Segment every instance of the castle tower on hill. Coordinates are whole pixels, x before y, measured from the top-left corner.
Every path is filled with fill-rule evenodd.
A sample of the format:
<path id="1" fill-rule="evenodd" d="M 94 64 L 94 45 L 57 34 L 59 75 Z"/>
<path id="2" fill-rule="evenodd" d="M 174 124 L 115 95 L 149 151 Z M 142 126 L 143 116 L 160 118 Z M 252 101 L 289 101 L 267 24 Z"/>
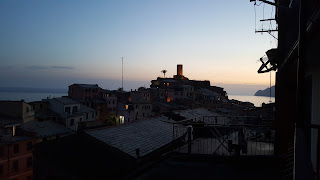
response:
<path id="1" fill-rule="evenodd" d="M 175 76 L 172 78 L 177 79 L 184 79 L 188 80 L 188 78 L 183 76 L 183 65 L 182 64 L 178 64 L 177 67 L 177 75 L 173 75 Z"/>

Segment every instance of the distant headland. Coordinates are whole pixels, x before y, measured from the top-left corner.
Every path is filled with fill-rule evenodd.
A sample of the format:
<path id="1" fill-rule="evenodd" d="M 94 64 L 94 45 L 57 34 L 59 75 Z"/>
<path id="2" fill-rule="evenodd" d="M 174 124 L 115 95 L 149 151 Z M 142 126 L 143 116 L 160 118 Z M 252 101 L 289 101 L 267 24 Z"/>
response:
<path id="1" fill-rule="evenodd" d="M 256 96 L 265 96 L 269 97 L 270 95 L 270 88 L 266 88 L 265 90 L 259 90 L 253 95 Z M 275 97 L 275 86 L 272 86 L 271 89 L 271 96 L 274 97 Z"/>

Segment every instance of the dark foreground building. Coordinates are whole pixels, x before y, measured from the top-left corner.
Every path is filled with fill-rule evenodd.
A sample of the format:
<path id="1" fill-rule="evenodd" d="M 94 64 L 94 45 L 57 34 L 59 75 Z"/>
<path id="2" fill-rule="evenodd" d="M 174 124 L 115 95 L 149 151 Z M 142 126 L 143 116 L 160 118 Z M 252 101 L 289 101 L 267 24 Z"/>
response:
<path id="1" fill-rule="evenodd" d="M 236 120 L 205 109 L 190 109 L 192 110 L 174 111 L 172 117 L 162 116 L 137 121 L 117 126 L 86 130 L 77 134 L 38 144 L 35 148 L 35 179 L 144 179 L 197 179 L 201 178 L 216 179 L 281 179 L 283 161 L 274 155 L 273 136 L 263 136 L 264 132 L 270 131 L 270 128 L 262 127 L 254 127 L 239 125 Z M 182 118 L 173 118 L 178 116 Z"/>
<path id="2" fill-rule="evenodd" d="M 276 155 L 285 159 L 285 164 L 284 179 L 320 179 L 320 131 L 320 66 L 319 55 L 320 33 L 320 2 L 309 0 L 275 0 L 276 11 L 276 15 L 275 19 L 278 25 L 278 47 L 267 52 L 268 59 L 272 67 L 267 72 L 271 70 L 277 70 L 276 77 L 276 117 L 275 122 L 276 130 Z"/>

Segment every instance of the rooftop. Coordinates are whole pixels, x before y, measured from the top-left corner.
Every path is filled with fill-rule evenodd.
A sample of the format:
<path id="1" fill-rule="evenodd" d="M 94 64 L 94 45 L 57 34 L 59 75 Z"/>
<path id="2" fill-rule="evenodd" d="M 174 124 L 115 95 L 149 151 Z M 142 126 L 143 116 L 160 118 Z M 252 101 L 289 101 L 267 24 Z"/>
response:
<path id="1" fill-rule="evenodd" d="M 89 135 L 105 143 L 126 153 L 135 158 L 136 158 L 136 148 L 140 148 L 140 156 L 144 156 L 150 153 L 155 150 L 160 148 L 172 142 L 172 124 L 163 121 L 168 121 L 168 117 L 160 116 L 155 118 L 137 121 L 128 124 L 112 127 L 108 127 L 97 129 L 84 131 Z"/>
<path id="2" fill-rule="evenodd" d="M 202 94 L 206 96 L 215 96 L 216 97 L 221 95 L 218 93 L 205 88 L 202 88 Z"/>
<path id="3" fill-rule="evenodd" d="M 96 89 L 101 88 L 96 84 L 74 84 L 72 85 L 77 85 L 83 88 L 91 88 Z"/>
<path id="4" fill-rule="evenodd" d="M 8 127 L 21 124 L 22 123 L 22 119 L 18 118 L 9 117 L 4 115 L 0 115 L 0 127 Z"/>
<path id="5" fill-rule="evenodd" d="M 58 98 L 53 98 L 53 100 L 55 100 L 65 105 L 75 104 L 79 104 L 79 102 L 78 102 L 66 97 L 62 97 Z"/>
<path id="6" fill-rule="evenodd" d="M 231 119 L 220 114 L 203 108 L 196 108 L 198 109 L 194 109 L 184 110 L 174 111 L 174 113 L 179 114 L 179 115 L 184 117 L 187 119 L 192 119 L 195 121 L 203 121 L 206 123 L 219 123 L 225 124 L 231 121 Z M 213 117 L 218 117 L 217 120 L 217 122 L 216 121 Z"/>
<path id="7" fill-rule="evenodd" d="M 67 134 L 72 132 L 72 131 L 62 125 L 59 124 L 52 121 L 37 121 L 33 120 L 35 121 L 30 121 L 21 125 L 20 127 L 25 130 L 27 131 L 36 132 L 38 136 L 39 137 L 45 137 L 57 135 Z"/>
<path id="8" fill-rule="evenodd" d="M 83 105 L 82 105 L 80 105 L 80 111 L 83 112 L 90 112 L 97 111 L 91 108 Z"/>

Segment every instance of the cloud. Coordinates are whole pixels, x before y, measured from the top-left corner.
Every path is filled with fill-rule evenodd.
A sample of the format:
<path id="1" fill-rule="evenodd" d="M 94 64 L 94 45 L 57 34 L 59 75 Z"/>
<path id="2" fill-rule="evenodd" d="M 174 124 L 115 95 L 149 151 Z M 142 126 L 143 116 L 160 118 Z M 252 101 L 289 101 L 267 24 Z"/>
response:
<path id="1" fill-rule="evenodd" d="M 51 70 L 49 69 L 56 70 L 69 70 L 73 69 L 73 67 L 65 66 L 39 66 L 34 65 L 30 66 L 27 66 L 26 69 L 35 70 Z"/>
<path id="2" fill-rule="evenodd" d="M 50 66 L 50 69 L 73 69 L 73 67 L 63 66 Z"/>

